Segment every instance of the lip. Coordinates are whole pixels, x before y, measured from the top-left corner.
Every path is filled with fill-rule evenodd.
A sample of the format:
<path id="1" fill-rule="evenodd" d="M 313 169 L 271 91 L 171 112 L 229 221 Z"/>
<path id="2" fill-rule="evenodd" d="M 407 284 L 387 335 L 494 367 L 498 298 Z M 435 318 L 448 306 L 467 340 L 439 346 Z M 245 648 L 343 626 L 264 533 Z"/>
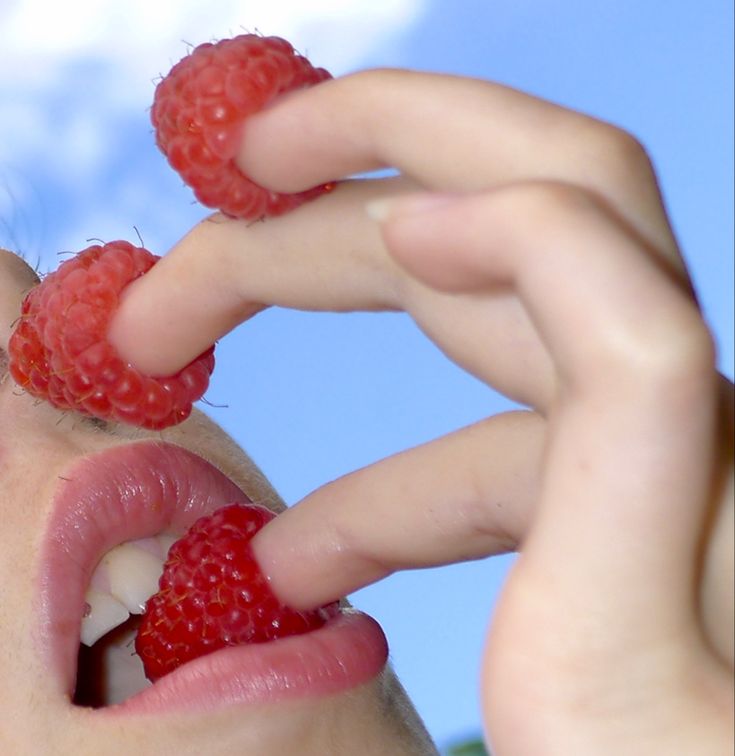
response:
<path id="1" fill-rule="evenodd" d="M 199 517 L 229 503 L 248 503 L 250 498 L 217 468 L 187 449 L 165 442 L 144 441 L 108 449 L 77 461 L 61 474 L 47 531 L 43 537 L 38 585 L 36 641 L 59 694 L 70 700 L 74 692 L 84 594 L 93 571 L 101 556 L 120 543 L 168 531 L 183 532 Z M 189 662 L 122 703 L 94 711 L 97 716 L 114 716 L 176 710 L 209 710 L 229 705 L 271 702 L 299 697 L 316 697 L 351 689 L 377 676 L 385 666 L 388 651 L 385 636 L 377 623 L 366 615 L 348 610 L 338 615 L 317 631 L 258 645 L 230 647 Z"/>

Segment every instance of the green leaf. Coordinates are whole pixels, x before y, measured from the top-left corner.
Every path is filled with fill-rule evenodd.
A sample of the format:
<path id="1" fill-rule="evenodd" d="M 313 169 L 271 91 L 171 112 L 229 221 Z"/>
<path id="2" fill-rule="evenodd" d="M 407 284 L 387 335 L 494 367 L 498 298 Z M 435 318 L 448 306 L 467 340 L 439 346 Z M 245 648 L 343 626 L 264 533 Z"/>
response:
<path id="1" fill-rule="evenodd" d="M 451 746 L 447 752 L 447 756 L 490 756 L 490 755 L 481 739 L 475 739 L 468 741 Z"/>

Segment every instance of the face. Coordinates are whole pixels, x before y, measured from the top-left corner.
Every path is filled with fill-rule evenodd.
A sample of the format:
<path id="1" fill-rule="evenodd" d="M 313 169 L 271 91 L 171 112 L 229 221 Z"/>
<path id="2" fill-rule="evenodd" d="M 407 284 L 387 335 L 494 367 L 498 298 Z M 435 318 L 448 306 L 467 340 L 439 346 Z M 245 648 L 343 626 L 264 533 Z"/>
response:
<path id="1" fill-rule="evenodd" d="M 385 667 L 385 650 L 377 627 L 364 617 L 348 616 L 314 634 L 249 648 L 229 649 L 190 663 L 151 687 L 130 648 L 135 619 L 112 618 L 121 624 L 81 653 L 82 616 L 90 611 L 88 597 L 109 593 L 111 579 L 124 583 L 136 569 L 105 573 L 109 553 L 121 554 L 120 544 L 138 543 L 138 562 L 161 558 L 152 545 L 180 535 L 197 516 L 234 500 L 254 500 L 278 511 L 284 505 L 249 458 L 222 430 L 196 410 L 186 422 L 160 435 L 58 411 L 24 393 L 7 375 L 6 346 L 25 292 L 36 283 L 35 274 L 19 257 L 0 249 L 0 512 L 3 536 L 0 551 L 0 741 L 0 752 L 19 754 L 268 754 L 432 754 L 436 752 L 392 672 Z"/>

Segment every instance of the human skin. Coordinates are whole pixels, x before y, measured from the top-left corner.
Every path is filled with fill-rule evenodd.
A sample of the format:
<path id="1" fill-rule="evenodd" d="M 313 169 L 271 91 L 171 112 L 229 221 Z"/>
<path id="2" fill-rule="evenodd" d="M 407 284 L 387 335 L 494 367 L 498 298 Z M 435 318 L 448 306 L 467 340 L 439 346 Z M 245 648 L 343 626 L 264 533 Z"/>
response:
<path id="1" fill-rule="evenodd" d="M 66 472 L 81 460 L 111 449 L 122 449 L 147 440 L 159 442 L 161 435 L 117 424 L 100 424 L 73 414 L 65 414 L 23 392 L 7 375 L 6 349 L 12 323 L 17 319 L 23 294 L 37 281 L 34 271 L 15 255 L 0 249 L 0 507 L 3 534 L 0 552 L 0 673 L 4 682 L 0 696 L 0 752 L 17 756 L 48 756 L 116 754 L 192 754 L 259 754 L 294 753 L 322 756 L 327 753 L 406 754 L 432 754 L 436 752 L 394 675 L 387 669 L 373 680 L 339 694 L 264 703 L 209 707 L 207 711 L 181 711 L 105 716 L 105 709 L 94 710 L 72 704 L 54 665 L 49 663 L 49 640 L 43 631 L 42 610 L 45 540 L 54 512 L 56 494 L 68 481 Z M 249 497 L 278 511 L 284 508 L 281 500 L 244 452 L 201 412 L 195 411 L 188 421 L 162 434 L 167 442 L 195 452 L 229 476 Z M 53 627 L 50 638 L 62 631 Z"/>
<path id="2" fill-rule="evenodd" d="M 398 169 L 398 178 L 343 183 L 332 193 L 280 219 L 252 225 L 215 215 L 191 231 L 150 275 L 131 286 L 110 333 L 123 355 L 148 372 L 162 375 L 181 366 L 217 338 L 270 304 L 310 310 L 404 310 L 454 362 L 532 410 L 494 418 L 344 477 L 317 490 L 257 535 L 253 546 L 280 597 L 306 607 L 377 580 L 398 569 L 443 564 L 517 549 L 520 553 L 494 613 L 481 672 L 483 712 L 488 736 L 498 754 L 730 753 L 733 745 L 733 563 L 732 386 L 717 374 L 712 336 L 703 322 L 647 156 L 634 137 L 608 125 L 488 82 L 383 69 L 362 73 L 287 96 L 249 121 L 238 162 L 255 180 L 276 191 L 298 191 L 325 180 L 386 166 Z M 133 336 L 144 323 L 152 335 L 144 345 Z"/>

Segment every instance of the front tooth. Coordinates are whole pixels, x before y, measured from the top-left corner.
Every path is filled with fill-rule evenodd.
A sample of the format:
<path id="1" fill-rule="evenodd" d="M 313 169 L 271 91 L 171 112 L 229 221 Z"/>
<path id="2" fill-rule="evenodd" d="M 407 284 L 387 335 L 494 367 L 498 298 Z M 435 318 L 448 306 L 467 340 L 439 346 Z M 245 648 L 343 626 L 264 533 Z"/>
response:
<path id="1" fill-rule="evenodd" d="M 127 620 L 129 613 L 127 608 L 112 596 L 107 593 L 101 592 L 94 589 L 89 589 L 85 597 L 87 607 L 81 625 L 81 642 L 88 646 L 92 646 L 96 641 L 112 629 Z"/>
<path id="2" fill-rule="evenodd" d="M 167 557 L 168 552 L 173 544 L 181 538 L 181 536 L 179 536 L 168 534 L 162 534 L 156 537 L 158 541 L 163 552 L 164 562 Z"/>
<path id="3" fill-rule="evenodd" d="M 147 599 L 158 591 L 158 581 L 162 571 L 162 559 L 132 543 L 125 543 L 116 547 L 106 554 L 101 561 L 103 568 L 107 570 L 109 581 L 109 592 L 125 606 L 128 612 L 136 614 L 143 613 Z"/>

